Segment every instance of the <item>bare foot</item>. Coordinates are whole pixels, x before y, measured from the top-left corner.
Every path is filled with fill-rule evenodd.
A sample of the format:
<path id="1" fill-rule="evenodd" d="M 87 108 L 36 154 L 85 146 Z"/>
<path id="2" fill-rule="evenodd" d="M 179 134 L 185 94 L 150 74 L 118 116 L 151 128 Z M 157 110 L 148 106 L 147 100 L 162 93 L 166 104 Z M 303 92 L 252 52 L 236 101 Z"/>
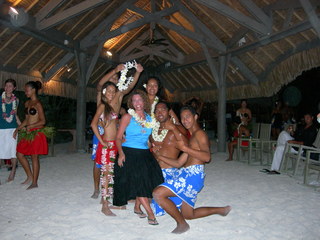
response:
<path id="1" fill-rule="evenodd" d="M 34 188 L 38 188 L 38 184 L 32 184 L 25 190 L 29 190 Z"/>
<path id="2" fill-rule="evenodd" d="M 99 194 L 99 190 L 95 190 L 91 197 L 91 198 L 96 199 L 98 198 Z"/>
<path id="3" fill-rule="evenodd" d="M 110 209 L 108 206 L 108 204 L 103 204 L 101 211 L 103 213 L 107 216 L 116 216 Z"/>
<path id="4" fill-rule="evenodd" d="M 221 213 L 218 214 L 222 216 L 227 216 L 230 211 L 231 211 L 232 207 L 230 206 L 225 206 L 227 207 L 223 207 Z"/>
<path id="5" fill-rule="evenodd" d="M 28 177 L 25 181 L 20 184 L 25 185 L 26 185 L 32 182 L 32 177 Z"/>
<path id="6" fill-rule="evenodd" d="M 15 176 L 15 172 L 11 172 L 7 180 L 7 182 L 10 182 L 14 180 Z"/>
<path id="7" fill-rule="evenodd" d="M 116 206 L 112 205 L 108 207 L 111 209 L 124 210 L 126 210 L 126 206 Z"/>
<path id="8" fill-rule="evenodd" d="M 179 234 L 183 233 L 189 230 L 190 229 L 189 225 L 185 222 L 185 224 L 177 224 L 177 226 L 172 232 L 172 233 Z"/>

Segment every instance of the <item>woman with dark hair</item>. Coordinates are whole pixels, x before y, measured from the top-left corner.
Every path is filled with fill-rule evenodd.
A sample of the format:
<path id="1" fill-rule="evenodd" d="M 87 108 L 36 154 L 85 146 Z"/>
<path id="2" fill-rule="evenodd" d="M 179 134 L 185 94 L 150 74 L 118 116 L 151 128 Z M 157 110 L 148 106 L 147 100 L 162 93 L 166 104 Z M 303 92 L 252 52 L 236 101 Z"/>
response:
<path id="1" fill-rule="evenodd" d="M 9 176 L 7 181 L 9 182 L 14 180 L 16 169 L 17 162 L 16 157 L 16 148 L 17 142 L 13 135 L 15 130 L 20 123 L 20 121 L 17 115 L 17 112 L 19 101 L 13 93 L 16 88 L 16 81 L 12 79 L 7 79 L 5 82 L 4 91 L 1 96 L 2 96 L 2 102 L 0 121 L 0 136 L 1 142 L 0 155 L 0 159 L 11 159 L 12 168 Z"/>
<path id="2" fill-rule="evenodd" d="M 116 138 L 116 143 L 119 153 L 117 164 L 115 164 L 115 173 L 114 196 L 113 202 L 115 206 L 122 206 L 126 205 L 128 200 L 134 199 L 138 202 L 142 204 L 146 211 L 148 216 L 148 223 L 151 225 L 157 225 L 158 223 L 150 206 L 149 199 L 152 199 L 152 192 L 154 188 L 163 182 L 163 178 L 161 170 L 158 164 L 149 149 L 149 144 L 148 140 L 154 126 L 155 126 L 155 122 L 150 115 L 150 104 L 147 96 L 142 90 L 135 90 L 130 96 L 128 100 L 128 114 L 125 114 L 121 119 Z M 134 209 L 134 212 L 141 218 L 147 216 L 139 209 Z M 121 141 L 124 133 L 126 133 L 126 137 L 125 142 Z"/>
<path id="3" fill-rule="evenodd" d="M 115 216 L 115 214 L 110 210 L 108 201 L 113 197 L 113 177 L 114 163 L 117 153 L 117 148 L 115 142 L 117 129 L 118 119 L 118 114 L 119 114 L 121 105 L 118 103 L 119 93 L 121 96 L 121 93 L 117 91 L 116 85 L 112 82 L 106 82 L 102 88 L 101 93 L 101 100 L 91 124 L 94 133 L 98 139 L 99 143 L 97 148 L 95 161 L 97 169 L 100 169 L 100 183 L 101 187 L 102 207 L 102 211 L 105 215 L 110 216 Z M 99 131 L 98 126 L 103 126 L 104 133 L 100 135 Z"/>
<path id="4" fill-rule="evenodd" d="M 128 68 L 128 63 L 124 64 L 120 64 L 115 68 L 108 70 L 105 76 L 98 82 L 97 87 L 97 107 L 100 105 L 102 97 L 102 92 L 104 84 L 108 82 L 112 82 L 119 87 L 120 86 L 119 81 L 120 73 Z M 138 80 L 140 75 L 143 70 L 142 64 L 135 64 L 136 71 L 133 77 L 133 81 L 128 85 L 126 89 L 122 88 L 117 91 L 116 95 L 117 102 L 117 106 L 119 106 L 119 111 L 116 112 L 119 113 L 120 111 L 120 107 L 122 102 L 123 96 L 129 93 L 134 87 Z M 93 170 L 94 188 L 94 192 L 91 197 L 95 199 L 99 197 L 99 187 L 100 169 L 94 162 Z M 99 131 L 94 134 L 92 142 L 92 157 L 91 155 L 92 160 L 96 160 L 96 152 L 98 145 L 99 141 L 96 134 L 103 135 L 104 133 L 103 126 L 97 125 Z"/>
<path id="5" fill-rule="evenodd" d="M 25 119 L 15 131 L 15 137 L 19 130 L 21 130 L 19 134 L 23 136 L 20 140 L 17 146 L 17 156 L 20 162 L 26 173 L 27 179 L 21 184 L 29 184 L 31 181 L 31 185 L 26 189 L 38 188 L 38 179 L 40 168 L 39 155 L 44 155 L 48 154 L 48 146 L 46 136 L 42 130 L 46 122 L 43 108 L 41 103 L 38 98 L 38 92 L 42 87 L 42 83 L 38 81 L 30 81 L 25 84 L 25 94 L 29 99 L 25 104 Z M 25 155 L 31 155 L 32 163 L 32 171 L 31 171 L 28 160 L 26 159 Z M 23 134 L 23 130 L 25 134 Z"/>
<path id="6" fill-rule="evenodd" d="M 251 111 L 247 106 L 247 101 L 246 99 L 242 99 L 241 101 L 241 105 L 239 109 L 236 112 L 236 116 L 239 116 L 241 120 L 242 123 L 247 126 L 251 120 L 252 119 L 252 115 Z"/>
<path id="7" fill-rule="evenodd" d="M 151 117 L 154 118 L 154 114 L 155 106 L 159 101 L 160 100 L 166 100 L 163 88 L 162 88 L 160 80 L 156 77 L 149 77 L 146 83 L 147 84 L 144 84 L 151 108 Z M 175 123 L 179 124 L 179 120 L 175 113 L 171 108 L 169 111 L 169 115 L 173 118 Z"/>

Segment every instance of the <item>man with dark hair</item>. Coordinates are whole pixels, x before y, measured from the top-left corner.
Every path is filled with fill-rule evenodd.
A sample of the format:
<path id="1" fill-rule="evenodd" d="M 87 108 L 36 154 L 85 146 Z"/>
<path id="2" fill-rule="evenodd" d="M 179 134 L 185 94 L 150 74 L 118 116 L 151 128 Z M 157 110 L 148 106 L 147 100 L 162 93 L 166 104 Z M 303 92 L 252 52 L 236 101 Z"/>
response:
<path id="1" fill-rule="evenodd" d="M 197 122 L 198 116 L 195 110 L 190 106 L 185 106 L 180 110 L 181 120 L 184 127 L 189 131 L 190 135 L 189 145 L 185 144 L 181 137 L 177 136 L 177 147 L 183 152 L 178 159 L 167 158 L 156 151 L 158 161 L 162 161 L 172 166 L 180 168 L 177 175 L 173 179 L 158 186 L 153 192 L 153 196 L 157 203 L 170 215 L 175 219 L 177 226 L 172 232 L 179 234 L 185 232 L 190 228 L 185 219 L 194 219 L 216 214 L 223 216 L 225 216 L 230 212 L 231 208 L 230 206 L 220 207 L 206 207 L 194 208 L 197 196 L 204 185 L 204 164 L 210 162 L 211 158 L 208 137 L 205 132 L 201 129 Z M 178 197 L 182 200 L 181 213 L 170 199 L 170 197 Z"/>
<path id="2" fill-rule="evenodd" d="M 308 146 L 313 146 L 313 142 L 315 141 L 317 134 L 317 129 L 315 125 L 313 123 L 313 116 L 311 113 L 308 113 L 304 114 L 304 119 L 305 125 L 297 129 L 297 130 L 294 135 L 294 140 L 287 141 L 290 143 Z"/>
<path id="3" fill-rule="evenodd" d="M 187 143 L 186 133 L 186 129 L 180 125 L 175 125 L 169 115 L 170 106 L 165 102 L 160 101 L 156 104 L 155 109 L 155 118 L 160 124 L 154 128 L 150 137 L 150 142 L 152 143 L 153 149 L 158 154 L 154 154 L 155 158 L 157 159 L 162 171 L 165 182 L 171 181 L 176 174 L 178 169 L 176 167 L 166 163 L 160 160 L 158 160 L 157 156 L 160 155 L 173 159 L 177 159 L 180 153 L 180 149 L 176 148 L 177 141 L 177 137 L 181 139 Z M 156 216 L 161 216 L 165 214 L 165 211 L 153 200 L 151 205 Z M 173 198 L 170 198 L 175 204 L 179 209 L 183 201 L 176 197 Z M 182 136 L 178 135 L 182 132 Z"/>

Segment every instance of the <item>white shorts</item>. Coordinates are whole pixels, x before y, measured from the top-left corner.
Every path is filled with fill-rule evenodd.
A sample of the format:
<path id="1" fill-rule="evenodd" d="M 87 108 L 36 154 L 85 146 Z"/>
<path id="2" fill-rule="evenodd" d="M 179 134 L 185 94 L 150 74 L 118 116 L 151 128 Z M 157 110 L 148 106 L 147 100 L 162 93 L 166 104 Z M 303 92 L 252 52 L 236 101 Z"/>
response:
<path id="1" fill-rule="evenodd" d="M 13 134 L 15 130 L 15 128 L 12 128 L 8 129 L 0 129 L 0 137 L 1 141 L 0 154 L 0 159 L 7 159 L 16 158 L 16 152 L 17 140 L 13 138 Z"/>

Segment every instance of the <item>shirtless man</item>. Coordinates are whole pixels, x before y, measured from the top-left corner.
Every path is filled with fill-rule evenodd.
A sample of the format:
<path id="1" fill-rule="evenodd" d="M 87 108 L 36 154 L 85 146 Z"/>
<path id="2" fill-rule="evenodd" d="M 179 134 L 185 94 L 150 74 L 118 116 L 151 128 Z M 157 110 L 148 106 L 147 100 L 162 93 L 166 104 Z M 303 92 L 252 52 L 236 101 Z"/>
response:
<path id="1" fill-rule="evenodd" d="M 173 181 L 163 183 L 156 188 L 153 193 L 153 197 L 162 208 L 175 219 L 177 226 L 172 232 L 179 234 L 185 232 L 190 228 L 185 219 L 194 219 L 204 217 L 215 214 L 225 216 L 230 212 L 231 208 L 230 206 L 220 207 L 206 207 L 194 208 L 198 192 L 201 190 L 204 184 L 204 164 L 210 162 L 211 159 L 209 147 L 209 141 L 207 135 L 199 126 L 197 122 L 197 116 L 195 110 L 190 106 L 185 106 L 180 111 L 182 124 L 189 132 L 191 136 L 189 141 L 189 145 L 185 144 L 182 139 L 178 139 L 177 145 L 183 153 L 177 160 L 160 155 L 156 156 L 159 160 L 176 167 L 181 167 L 179 170 L 179 175 L 174 178 Z M 174 204 L 169 198 L 169 197 L 179 196 L 183 201 L 180 212 Z"/>
<path id="2" fill-rule="evenodd" d="M 158 102 L 155 107 L 155 118 L 160 124 L 160 128 L 154 128 L 152 133 L 150 136 L 150 140 L 152 144 L 153 150 L 158 153 L 154 154 L 162 170 L 163 175 L 165 182 L 172 180 L 177 170 L 177 168 L 169 164 L 157 159 L 158 154 L 169 158 L 176 159 L 178 158 L 181 149 L 176 148 L 177 141 L 176 134 L 180 140 L 181 138 L 180 133 L 182 133 L 182 137 L 183 141 L 187 142 L 186 133 L 186 129 L 179 125 L 175 125 L 171 120 L 169 113 L 169 106 L 164 102 Z M 151 205 L 156 216 L 161 216 L 165 214 L 165 212 L 153 199 Z M 183 201 L 179 197 L 174 197 L 170 198 L 179 209 Z"/>

